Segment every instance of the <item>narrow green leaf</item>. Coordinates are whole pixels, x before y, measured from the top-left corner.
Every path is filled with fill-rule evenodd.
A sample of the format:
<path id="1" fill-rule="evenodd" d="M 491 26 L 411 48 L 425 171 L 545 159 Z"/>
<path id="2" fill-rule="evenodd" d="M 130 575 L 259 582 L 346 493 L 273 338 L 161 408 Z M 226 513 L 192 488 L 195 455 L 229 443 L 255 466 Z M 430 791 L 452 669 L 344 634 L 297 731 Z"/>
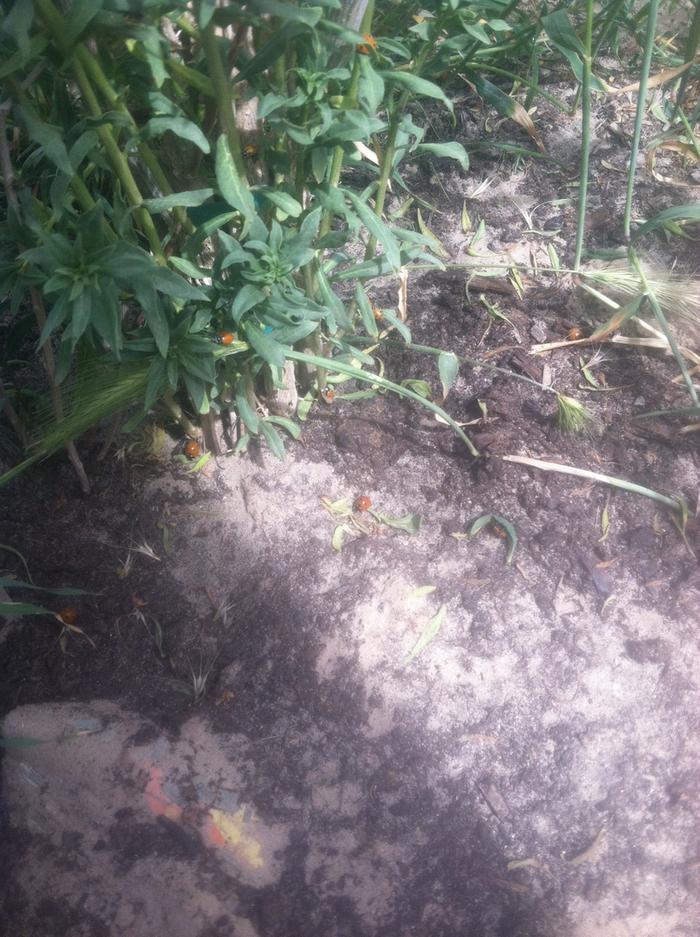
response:
<path id="1" fill-rule="evenodd" d="M 202 204 L 214 194 L 214 190 L 209 188 L 176 193 L 159 198 L 145 199 L 142 204 L 150 213 L 158 213 L 169 210 L 175 207 L 196 207 Z"/>
<path id="2" fill-rule="evenodd" d="M 442 352 L 438 357 L 438 368 L 443 394 L 443 401 L 445 400 L 458 375 L 459 369 L 459 361 L 456 355 L 451 352 Z"/>
<path id="3" fill-rule="evenodd" d="M 679 205 L 663 210 L 652 219 L 642 225 L 632 233 L 632 241 L 636 240 L 650 232 L 664 226 L 668 222 L 685 221 L 696 222 L 700 222 L 700 205 L 696 202 Z"/>
<path id="4" fill-rule="evenodd" d="M 371 510 L 370 513 L 381 523 L 389 527 L 414 535 L 419 532 L 422 520 L 421 516 L 416 514 L 409 514 L 396 518 Z"/>
<path id="5" fill-rule="evenodd" d="M 239 380 L 236 391 L 236 409 L 240 418 L 243 422 L 250 433 L 254 435 L 258 435 L 260 419 L 248 400 L 246 390 L 246 378 Z"/>
<path id="6" fill-rule="evenodd" d="M 428 621 L 424 627 L 422 632 L 412 649 L 404 661 L 404 667 L 418 656 L 438 634 L 445 620 L 447 611 L 447 607 L 443 603 L 435 616 Z"/>
<path id="7" fill-rule="evenodd" d="M 430 154 L 442 158 L 447 158 L 455 160 L 461 165 L 465 172 L 469 170 L 469 157 L 463 145 L 456 142 L 448 142 L 446 143 L 421 143 L 416 146 L 414 152 L 418 154 Z"/>
<path id="8" fill-rule="evenodd" d="M 347 196 L 364 225 L 382 246 L 389 262 L 396 271 L 401 265 L 401 260 L 399 244 L 394 235 L 381 219 L 353 192 L 344 189 L 343 194 Z"/>
<path id="9" fill-rule="evenodd" d="M 377 323 L 370 303 L 364 289 L 360 283 L 357 283 L 355 289 L 355 298 L 357 306 L 360 312 L 363 324 L 368 334 L 373 337 L 377 337 L 379 333 Z"/>
<path id="10" fill-rule="evenodd" d="M 281 426 L 296 440 L 300 439 L 301 435 L 301 428 L 289 418 L 276 415 L 269 415 L 265 418 L 268 423 L 271 422 Z"/>
<path id="11" fill-rule="evenodd" d="M 225 134 L 221 134 L 217 142 L 216 159 L 216 177 L 219 190 L 229 204 L 240 211 L 246 218 L 251 219 L 256 215 L 254 201 L 247 182 L 239 173 L 229 147 Z"/>
<path id="12" fill-rule="evenodd" d="M 382 319 L 392 325 L 401 336 L 407 344 L 412 342 L 410 328 L 390 309 L 382 309 Z"/>
<path id="13" fill-rule="evenodd" d="M 260 432 L 265 438 L 272 452 L 278 459 L 283 460 L 285 451 L 282 438 L 275 428 L 266 420 L 260 420 Z"/>
<path id="14" fill-rule="evenodd" d="M 239 323 L 243 315 L 248 311 L 266 299 L 266 293 L 251 284 L 247 284 L 238 291 L 231 308 L 231 314 L 235 321 Z"/>
<path id="15" fill-rule="evenodd" d="M 302 214 L 303 208 L 297 200 L 287 193 L 283 191 L 261 186 L 255 188 L 254 191 L 269 201 L 288 215 L 295 218 Z"/>
<path id="16" fill-rule="evenodd" d="M 440 87 L 432 82 L 426 80 L 408 72 L 396 71 L 384 71 L 379 73 L 386 82 L 392 84 L 397 84 L 407 89 L 416 95 L 430 97 L 441 101 L 452 114 L 453 112 L 453 104 L 446 96 Z"/>
<path id="17" fill-rule="evenodd" d="M 255 323 L 246 322 L 243 326 L 247 340 L 260 357 L 270 364 L 279 367 L 283 367 L 285 360 L 285 348 L 267 335 L 266 336 Z"/>
<path id="18" fill-rule="evenodd" d="M 32 140 L 41 146 L 47 158 L 59 169 L 71 177 L 75 174 L 65 145 L 63 132 L 58 128 L 42 121 L 28 105 L 16 105 L 15 111 L 23 124 Z"/>

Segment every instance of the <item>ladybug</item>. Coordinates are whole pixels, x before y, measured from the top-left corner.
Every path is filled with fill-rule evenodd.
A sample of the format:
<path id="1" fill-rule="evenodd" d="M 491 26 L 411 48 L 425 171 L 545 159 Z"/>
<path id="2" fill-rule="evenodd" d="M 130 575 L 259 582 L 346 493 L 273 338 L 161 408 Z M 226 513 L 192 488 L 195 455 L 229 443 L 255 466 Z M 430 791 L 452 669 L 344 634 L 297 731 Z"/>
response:
<path id="1" fill-rule="evenodd" d="M 329 404 L 333 402 L 335 398 L 335 392 L 330 386 L 325 386 L 321 391 L 321 396 L 324 401 Z"/>
<path id="2" fill-rule="evenodd" d="M 200 457 L 202 453 L 201 445 L 196 441 L 190 438 L 184 446 L 184 453 L 188 458 L 193 460 Z"/>
<path id="3" fill-rule="evenodd" d="M 364 43 L 358 44 L 356 47 L 357 52 L 364 55 L 369 55 L 371 51 L 375 51 L 377 48 L 377 40 L 370 34 L 363 34 Z"/>
<path id="4" fill-rule="evenodd" d="M 57 614 L 61 621 L 68 626 L 74 626 L 78 619 L 78 610 L 74 607 L 67 607 L 60 610 Z"/>
<path id="5" fill-rule="evenodd" d="M 371 500 L 367 495 L 362 495 L 357 497 L 354 503 L 354 507 L 356 511 L 360 512 L 364 512 L 369 510 L 372 504 Z"/>
<path id="6" fill-rule="evenodd" d="M 575 326 L 570 329 L 567 334 L 567 340 L 572 341 L 576 341 L 580 340 L 584 338 L 584 332 L 579 326 Z"/>
<path id="7" fill-rule="evenodd" d="M 248 158 L 254 158 L 258 155 L 259 151 L 259 147 L 253 143 L 248 143 L 243 148 L 243 154 Z"/>
<path id="8" fill-rule="evenodd" d="M 374 317 L 377 321 L 381 320 L 383 318 L 383 314 L 382 311 L 379 307 L 375 306 L 372 309 Z"/>
<path id="9" fill-rule="evenodd" d="M 229 346 L 234 342 L 235 338 L 235 334 L 227 331 L 219 332 L 216 338 L 217 343 L 225 346 Z"/>

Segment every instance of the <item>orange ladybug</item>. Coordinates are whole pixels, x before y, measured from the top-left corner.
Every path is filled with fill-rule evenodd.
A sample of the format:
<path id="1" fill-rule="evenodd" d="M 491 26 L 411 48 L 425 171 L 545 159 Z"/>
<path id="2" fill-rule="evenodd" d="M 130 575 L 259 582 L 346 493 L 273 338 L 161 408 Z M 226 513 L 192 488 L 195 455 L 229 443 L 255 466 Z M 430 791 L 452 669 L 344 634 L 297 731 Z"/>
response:
<path id="1" fill-rule="evenodd" d="M 356 498 L 354 505 L 355 510 L 359 512 L 364 512 L 369 510 L 372 504 L 371 500 L 367 495 L 363 495 Z"/>
<path id="2" fill-rule="evenodd" d="M 185 444 L 184 453 L 188 458 L 193 460 L 200 457 L 202 453 L 201 447 L 197 441 L 191 439 Z"/>
<path id="3" fill-rule="evenodd" d="M 371 51 L 375 51 L 377 48 L 377 40 L 370 34 L 363 34 L 364 43 L 356 45 L 357 52 L 364 55 L 369 55 Z"/>
<path id="4" fill-rule="evenodd" d="M 58 616 L 65 625 L 74 626 L 78 619 L 78 610 L 74 607 L 67 607 L 62 609 L 58 612 Z"/>
<path id="5" fill-rule="evenodd" d="M 570 329 L 567 334 L 567 340 L 572 341 L 576 341 L 584 338 L 584 332 L 580 327 L 576 326 Z"/>
<path id="6" fill-rule="evenodd" d="M 372 309 L 375 319 L 379 321 L 383 318 L 383 314 L 381 309 L 379 307 L 375 306 Z"/>
<path id="7" fill-rule="evenodd" d="M 323 400 L 327 403 L 332 403 L 335 398 L 335 391 L 331 387 L 327 386 L 321 390 L 321 396 Z"/>
<path id="8" fill-rule="evenodd" d="M 249 158 L 253 158 L 257 156 L 259 151 L 259 147 L 256 144 L 250 143 L 243 147 L 243 155 Z"/>
<path id="9" fill-rule="evenodd" d="M 219 332 L 216 339 L 217 343 L 226 346 L 231 345 L 235 339 L 235 334 L 227 331 Z"/>

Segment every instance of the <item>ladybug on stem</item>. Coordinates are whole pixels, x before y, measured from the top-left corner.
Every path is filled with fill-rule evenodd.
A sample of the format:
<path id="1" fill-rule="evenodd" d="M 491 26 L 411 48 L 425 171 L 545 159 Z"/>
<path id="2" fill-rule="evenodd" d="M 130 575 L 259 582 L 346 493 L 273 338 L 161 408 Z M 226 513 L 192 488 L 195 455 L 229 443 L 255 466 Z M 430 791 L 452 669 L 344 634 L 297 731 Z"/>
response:
<path id="1" fill-rule="evenodd" d="M 357 497 L 354 503 L 354 507 L 356 511 L 360 512 L 364 512 L 368 511 L 371 507 L 372 503 L 370 498 L 366 495 L 362 495 Z"/>
<path id="2" fill-rule="evenodd" d="M 216 338 L 216 342 L 221 345 L 228 346 L 232 344 L 235 340 L 235 334 L 227 331 L 223 331 L 218 333 Z"/>
<path id="3" fill-rule="evenodd" d="M 192 460 L 199 458 L 202 453 L 201 445 L 194 439 L 189 439 L 184 446 L 184 452 L 187 457 Z"/>
<path id="4" fill-rule="evenodd" d="M 325 386 L 321 391 L 321 396 L 324 401 L 329 404 L 333 402 L 335 398 L 335 392 L 330 386 Z"/>
<path id="5" fill-rule="evenodd" d="M 363 34 L 364 42 L 356 46 L 356 49 L 359 54 L 365 55 L 369 55 L 372 51 L 376 51 L 377 47 L 377 40 L 370 34 Z"/>

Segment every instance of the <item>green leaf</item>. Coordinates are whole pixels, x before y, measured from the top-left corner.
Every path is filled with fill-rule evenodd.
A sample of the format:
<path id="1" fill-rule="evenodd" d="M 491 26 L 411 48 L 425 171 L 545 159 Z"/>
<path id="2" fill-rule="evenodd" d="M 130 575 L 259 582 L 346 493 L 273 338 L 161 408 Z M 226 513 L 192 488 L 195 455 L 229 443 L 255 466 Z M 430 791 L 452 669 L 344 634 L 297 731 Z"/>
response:
<path id="1" fill-rule="evenodd" d="M 286 359 L 284 347 L 263 333 L 259 327 L 255 324 L 247 321 L 243 326 L 247 340 L 260 357 L 270 364 L 279 367 L 283 367 Z"/>
<path id="2" fill-rule="evenodd" d="M 398 518 L 391 517 L 372 510 L 369 510 L 373 517 L 381 523 L 394 529 L 400 530 L 413 535 L 419 532 L 422 520 L 421 515 L 412 514 L 408 514 Z"/>
<path id="3" fill-rule="evenodd" d="M 186 348 L 178 347 L 177 352 L 178 357 L 183 367 L 186 372 L 207 383 L 214 383 L 216 379 L 216 374 L 213 356 L 194 354 L 190 353 Z"/>
<path id="4" fill-rule="evenodd" d="M 396 271 L 401 265 L 400 247 L 397 240 L 390 230 L 385 224 L 355 193 L 344 189 L 343 194 L 347 196 L 364 225 L 382 246 L 389 262 Z"/>
<path id="5" fill-rule="evenodd" d="M 632 237 L 633 241 L 658 228 L 663 226 L 668 222 L 685 221 L 700 222 L 700 205 L 696 202 L 671 207 L 662 211 L 652 219 L 648 221 L 633 232 Z"/>
<path id="6" fill-rule="evenodd" d="M 174 116 L 156 117 L 150 119 L 145 127 L 147 137 L 157 136 L 167 131 L 171 131 L 180 138 L 190 141 L 204 153 L 209 155 L 211 148 L 209 142 L 200 128 L 193 122 L 184 117 Z"/>
<path id="7" fill-rule="evenodd" d="M 197 376 L 186 371 L 182 375 L 185 384 L 196 409 L 198 413 L 204 414 L 209 412 L 209 402 L 206 390 L 205 383 Z"/>
<path id="8" fill-rule="evenodd" d="M 39 591 L 47 594 L 63 596 L 71 596 L 93 594 L 89 593 L 84 590 L 72 587 L 52 588 L 42 587 L 6 576 L 0 576 L 0 588 L 9 589 L 17 588 L 24 590 Z"/>
<path id="9" fill-rule="evenodd" d="M 368 56 L 360 55 L 358 59 L 359 63 L 360 79 L 358 90 L 358 99 L 364 106 L 370 115 L 376 114 L 384 100 L 385 86 L 383 78 L 373 67 Z"/>
<path id="10" fill-rule="evenodd" d="M 249 403 L 243 390 L 239 389 L 236 396 L 236 408 L 240 418 L 252 435 L 258 435 L 260 420 L 257 414 Z"/>
<path id="11" fill-rule="evenodd" d="M 239 210 L 246 218 L 251 219 L 256 216 L 254 201 L 246 179 L 240 175 L 228 144 L 225 134 L 221 134 L 217 142 L 216 159 L 216 177 L 219 190 L 226 201 L 233 207 Z"/>
<path id="12" fill-rule="evenodd" d="M 17 617 L 18 618 L 28 615 L 53 615 L 52 611 L 43 607 L 27 603 L 13 602 L 0 602 L 0 617 L 11 618 Z"/>
<path id="13" fill-rule="evenodd" d="M 430 97 L 441 101 L 452 114 L 453 112 L 453 104 L 446 96 L 440 87 L 432 82 L 426 80 L 408 72 L 396 71 L 391 72 L 385 71 L 379 73 L 386 82 L 392 84 L 397 84 L 407 89 L 416 95 Z"/>
<path id="14" fill-rule="evenodd" d="M 252 5 L 258 10 L 271 15 L 285 23 L 298 22 L 313 27 L 320 21 L 323 11 L 321 6 L 302 6 L 295 4 L 279 2 L 279 0 L 256 0 Z M 287 30 L 280 30 L 283 34 Z"/>
<path id="15" fill-rule="evenodd" d="M 394 327 L 404 340 L 407 343 L 411 343 L 411 333 L 409 327 L 389 309 L 382 309 L 382 319 L 387 321 Z"/>
<path id="16" fill-rule="evenodd" d="M 102 10 L 103 4 L 103 0 L 73 0 L 68 11 L 65 15 L 63 26 L 64 30 L 65 40 L 70 44 L 74 43 L 81 35 L 93 18 Z"/>
<path id="17" fill-rule="evenodd" d="M 41 146 L 47 158 L 59 169 L 72 178 L 74 171 L 64 141 L 64 134 L 62 130 L 42 121 L 28 105 L 16 105 L 15 111 L 26 129 L 31 139 Z"/>
<path id="18" fill-rule="evenodd" d="M 269 415 L 265 418 L 268 423 L 271 422 L 281 426 L 296 440 L 300 439 L 301 435 L 301 428 L 289 418 L 276 415 Z"/>
<path id="19" fill-rule="evenodd" d="M 559 46 L 574 51 L 582 57 L 585 53 L 584 47 L 573 27 L 568 15 L 565 10 L 560 8 L 541 18 L 542 25 L 550 39 Z"/>
<path id="20" fill-rule="evenodd" d="M 147 412 L 164 392 L 167 384 L 167 364 L 164 358 L 155 358 L 152 363 L 148 373 L 148 378 L 144 395 L 144 402 L 143 409 Z"/>
<path id="21" fill-rule="evenodd" d="M 182 273 L 193 279 L 203 279 L 211 277 L 211 271 L 200 268 L 187 259 L 171 255 L 168 259 L 169 263 Z"/>
<path id="22" fill-rule="evenodd" d="M 266 293 L 251 284 L 247 284 L 239 290 L 233 302 L 231 309 L 231 314 L 235 321 L 239 323 L 243 315 L 248 311 L 266 299 Z"/>
<path id="23" fill-rule="evenodd" d="M 284 460 L 284 443 L 281 436 L 273 426 L 266 420 L 260 420 L 260 432 L 265 438 L 271 450 L 275 456 L 281 460 Z"/>
<path id="24" fill-rule="evenodd" d="M 506 557 L 506 563 L 510 565 L 518 542 L 517 532 L 511 522 L 501 516 L 493 514 L 485 514 L 475 520 L 469 531 L 470 536 L 473 536 L 485 527 L 490 524 L 496 525 L 496 529 L 501 528 L 507 536 L 509 541 L 509 545 Z"/>
<path id="25" fill-rule="evenodd" d="M 308 33 L 305 25 L 301 23 L 294 23 L 283 29 L 276 30 L 272 38 L 244 65 L 240 69 L 232 79 L 232 83 L 248 80 L 266 69 L 276 61 L 290 46 L 292 40 L 302 33 Z"/>
<path id="26" fill-rule="evenodd" d="M 469 171 L 469 157 L 463 145 L 456 142 L 448 142 L 446 143 L 421 143 L 416 146 L 414 152 L 419 154 L 426 153 L 434 155 L 438 157 L 456 160 L 462 167 L 465 171 Z"/>
<path id="27" fill-rule="evenodd" d="M 167 211 L 175 207 L 196 207 L 202 204 L 214 194 L 214 190 L 209 188 L 198 190 L 193 190 L 171 194 L 160 198 L 145 199 L 142 204 L 149 212 L 156 213 Z"/>
<path id="28" fill-rule="evenodd" d="M 404 661 L 404 667 L 418 656 L 425 648 L 438 634 L 446 618 L 447 608 L 443 603 L 435 616 L 428 621 L 424 627 L 422 632 L 412 649 Z"/>
<path id="29" fill-rule="evenodd" d="M 287 193 L 283 191 L 261 186 L 254 188 L 254 191 L 269 201 L 288 215 L 295 218 L 302 214 L 303 208 L 297 200 Z"/>
<path id="30" fill-rule="evenodd" d="M 443 401 L 445 400 L 458 375 L 459 367 L 459 361 L 456 355 L 451 352 L 442 352 L 438 357 L 438 367 L 443 393 Z"/>
<path id="31" fill-rule="evenodd" d="M 443 258 L 449 258 L 449 253 L 437 236 L 431 230 L 425 222 L 419 207 L 417 210 L 417 220 L 421 233 L 427 238 L 430 249 Z"/>
<path id="32" fill-rule="evenodd" d="M 360 283 L 357 283 L 355 289 L 355 301 L 360 312 L 363 324 L 368 334 L 373 337 L 377 337 L 379 334 L 378 326 L 370 303 L 364 289 Z"/>
<path id="33" fill-rule="evenodd" d="M 31 39 L 27 48 L 18 50 L 8 57 L 5 62 L 0 68 L 0 79 L 4 78 L 18 70 L 24 67 L 26 63 L 42 53 L 48 42 L 48 36 L 42 33 L 35 36 Z M 24 0 L 17 0 L 21 3 Z"/>
<path id="34" fill-rule="evenodd" d="M 401 381 L 402 386 L 404 386 L 413 391 L 424 399 L 431 399 L 431 390 L 430 386 L 426 381 L 419 379 L 412 379 L 408 378 Z"/>
<path id="35" fill-rule="evenodd" d="M 170 330 L 167 318 L 153 284 L 149 283 L 135 285 L 134 291 L 142 310 L 147 325 L 152 335 L 158 350 L 162 357 L 166 356 L 169 348 Z"/>

